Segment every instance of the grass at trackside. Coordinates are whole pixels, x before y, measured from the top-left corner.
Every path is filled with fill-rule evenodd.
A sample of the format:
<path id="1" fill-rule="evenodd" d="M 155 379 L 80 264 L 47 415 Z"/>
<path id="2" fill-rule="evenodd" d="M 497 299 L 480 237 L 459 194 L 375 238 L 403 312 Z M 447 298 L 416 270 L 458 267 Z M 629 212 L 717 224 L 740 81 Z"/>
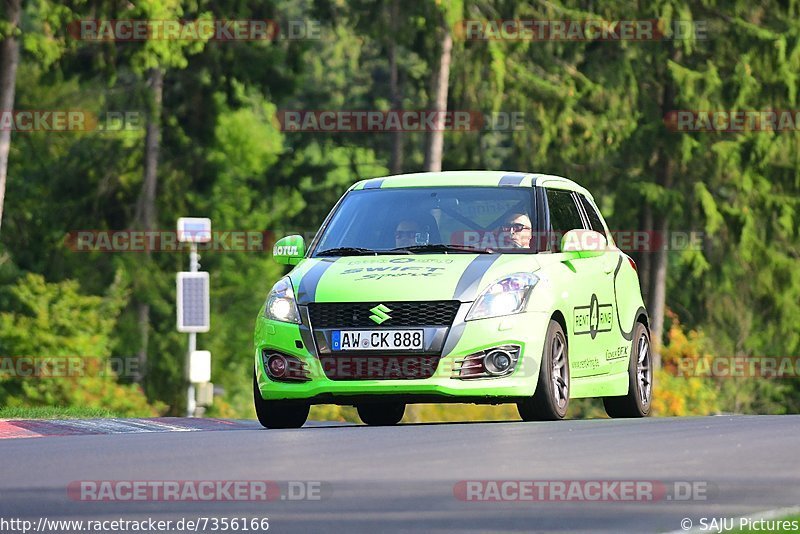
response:
<path id="1" fill-rule="evenodd" d="M 109 410 L 98 408 L 72 407 L 2 407 L 0 410 L 0 419 L 78 419 L 101 418 L 117 417 L 118 414 Z"/>
<path id="2" fill-rule="evenodd" d="M 763 534 L 764 532 L 777 533 L 798 533 L 800 525 L 800 514 L 797 514 L 774 519 L 764 520 L 765 524 L 760 527 L 757 518 L 753 521 L 751 529 L 746 527 L 742 529 L 736 528 L 727 532 L 734 534 L 739 533 L 743 534 L 748 533 L 756 533 Z M 772 529 L 770 528 L 779 524 L 790 527 L 785 529 L 781 528 Z M 735 523 L 738 528 L 739 520 L 736 518 Z M 790 524 L 783 523 L 787 522 Z"/>

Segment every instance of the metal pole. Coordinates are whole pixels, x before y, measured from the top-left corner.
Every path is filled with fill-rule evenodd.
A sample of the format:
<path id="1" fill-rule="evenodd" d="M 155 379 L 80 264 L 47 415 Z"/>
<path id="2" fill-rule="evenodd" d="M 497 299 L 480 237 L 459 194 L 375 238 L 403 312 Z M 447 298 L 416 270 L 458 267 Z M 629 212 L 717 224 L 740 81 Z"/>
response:
<path id="1" fill-rule="evenodd" d="M 190 381 L 187 390 L 187 417 L 194 417 L 196 410 L 196 402 L 194 385 Z M 187 380 L 190 378 L 190 363 L 191 355 L 196 349 L 196 333 L 189 333 L 188 353 L 186 359 L 185 371 Z M 197 252 L 197 244 L 193 242 L 190 245 L 190 272 L 197 272 L 199 269 L 199 256 Z"/>
<path id="2" fill-rule="evenodd" d="M 189 381 L 187 392 L 188 397 L 187 402 L 187 417 L 194 417 L 196 409 L 196 402 L 194 385 Z M 187 358 L 187 377 L 188 379 L 189 367 L 189 363 L 192 352 L 196 350 L 196 333 L 189 333 L 189 350 Z"/>

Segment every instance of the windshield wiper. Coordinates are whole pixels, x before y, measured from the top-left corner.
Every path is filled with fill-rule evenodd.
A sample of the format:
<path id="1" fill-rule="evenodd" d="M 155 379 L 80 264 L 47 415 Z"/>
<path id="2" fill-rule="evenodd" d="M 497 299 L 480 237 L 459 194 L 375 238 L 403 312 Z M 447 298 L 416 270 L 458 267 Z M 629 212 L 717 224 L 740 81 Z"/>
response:
<path id="1" fill-rule="evenodd" d="M 358 247 L 338 247 L 334 248 L 328 249 L 316 253 L 315 256 L 323 257 L 326 256 L 347 256 L 370 255 L 382 255 L 402 253 L 404 251 L 396 250 L 376 250 Z M 411 252 L 404 252 L 407 254 Z"/>
<path id="2" fill-rule="evenodd" d="M 424 245 L 414 245 L 392 249 L 392 251 L 407 251 L 412 253 L 425 252 L 445 252 L 466 253 L 487 254 L 492 253 L 491 251 L 479 248 L 469 247 L 471 246 L 441 244 L 428 244 Z"/>
<path id="3" fill-rule="evenodd" d="M 374 254 L 376 251 L 367 248 L 353 247 L 337 247 L 335 248 L 328 249 L 316 253 L 316 256 L 336 256 L 359 255 L 365 255 Z"/>

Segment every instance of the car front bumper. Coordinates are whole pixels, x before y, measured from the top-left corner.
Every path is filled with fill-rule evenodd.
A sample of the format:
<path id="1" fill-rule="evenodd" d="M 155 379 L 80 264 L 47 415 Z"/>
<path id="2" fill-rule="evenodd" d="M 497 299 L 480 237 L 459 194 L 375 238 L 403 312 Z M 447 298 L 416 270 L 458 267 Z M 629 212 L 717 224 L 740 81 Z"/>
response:
<path id="1" fill-rule="evenodd" d="M 329 362 L 333 354 L 320 354 L 313 334 L 308 326 L 308 316 L 302 309 L 303 325 L 284 323 L 266 319 L 261 312 L 256 324 L 254 344 L 255 373 L 262 398 L 269 400 L 293 400 L 315 404 L 354 404 L 362 402 L 396 399 L 406 402 L 460 402 L 501 403 L 533 395 L 537 381 L 544 340 L 549 320 L 545 313 L 533 311 L 509 316 L 468 321 L 463 320 L 470 303 L 463 303 L 451 327 L 447 330 L 440 358 L 430 378 L 374 379 L 330 379 L 323 368 L 323 361 Z M 481 351 L 504 345 L 519 345 L 519 357 L 512 373 L 499 377 L 462 379 L 457 377 L 458 360 Z M 266 372 L 263 356 L 264 351 L 276 351 L 301 360 L 307 369 L 310 380 L 302 382 L 287 382 L 274 380 Z"/>

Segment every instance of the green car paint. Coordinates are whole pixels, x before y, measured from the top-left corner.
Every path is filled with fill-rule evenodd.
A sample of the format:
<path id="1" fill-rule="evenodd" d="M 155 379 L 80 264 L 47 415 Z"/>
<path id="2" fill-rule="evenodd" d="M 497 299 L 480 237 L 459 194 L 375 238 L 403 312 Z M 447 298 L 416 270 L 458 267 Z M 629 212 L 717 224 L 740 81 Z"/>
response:
<path id="1" fill-rule="evenodd" d="M 286 278 L 293 294 L 275 305 L 281 312 L 294 302 L 299 315 L 298 322 L 270 319 L 266 301 L 257 317 L 254 340 L 256 390 L 265 401 L 290 401 L 314 404 L 334 403 L 347 404 L 387 396 L 414 402 L 515 402 L 535 395 L 550 320 L 560 322 L 568 345 L 570 377 L 569 397 L 617 397 L 629 394 L 633 337 L 636 323 L 648 324 L 634 263 L 616 247 L 604 221 L 599 229 L 609 244 L 601 250 L 511 250 L 490 250 L 486 253 L 452 250 L 348 252 L 321 256 L 322 244 L 342 205 L 353 201 L 370 202 L 391 191 L 432 191 L 431 196 L 460 188 L 484 191 L 515 191 L 533 195 L 537 230 L 550 230 L 556 215 L 549 213 L 547 197 L 556 189 L 560 199 L 573 197 L 585 231 L 592 229 L 584 201 L 600 214 L 590 193 L 574 182 L 557 176 L 511 172 L 459 171 L 392 176 L 359 181 L 348 189 L 307 249 L 301 236 L 290 236 L 278 241 L 273 250 L 276 261 L 295 266 Z M 437 359 L 431 376 L 388 378 L 375 375 L 346 379 L 330 371 L 345 354 L 357 358 L 361 353 L 356 350 L 334 350 L 337 343 L 352 343 L 347 331 L 371 332 L 373 343 L 382 333 L 417 329 L 393 327 L 399 304 L 450 303 L 457 311 L 446 327 L 425 329 L 421 337 L 434 336 L 433 344 L 416 350 L 365 351 L 364 359 L 434 352 Z M 533 287 L 519 312 L 494 317 L 472 318 L 466 317 L 487 288 L 505 287 L 509 275 L 515 275 L 510 285 L 534 277 Z M 466 357 L 506 346 L 518 358 L 510 374 L 462 379 L 457 372 Z M 369 321 L 356 327 L 333 324 L 319 329 L 312 318 L 312 309 L 336 309 L 337 304 L 360 304 Z M 264 360 L 275 352 L 303 363 L 304 380 L 281 380 L 270 376 Z M 476 214 L 486 206 L 445 198 L 425 213 L 440 216 L 436 224 L 442 226 L 443 211 L 464 218 L 456 209 L 475 207 Z M 487 215 L 476 234 L 485 237 L 501 231 L 483 226 L 512 201 L 487 201 Z M 415 232 L 415 239 L 430 238 L 430 232 Z"/>

